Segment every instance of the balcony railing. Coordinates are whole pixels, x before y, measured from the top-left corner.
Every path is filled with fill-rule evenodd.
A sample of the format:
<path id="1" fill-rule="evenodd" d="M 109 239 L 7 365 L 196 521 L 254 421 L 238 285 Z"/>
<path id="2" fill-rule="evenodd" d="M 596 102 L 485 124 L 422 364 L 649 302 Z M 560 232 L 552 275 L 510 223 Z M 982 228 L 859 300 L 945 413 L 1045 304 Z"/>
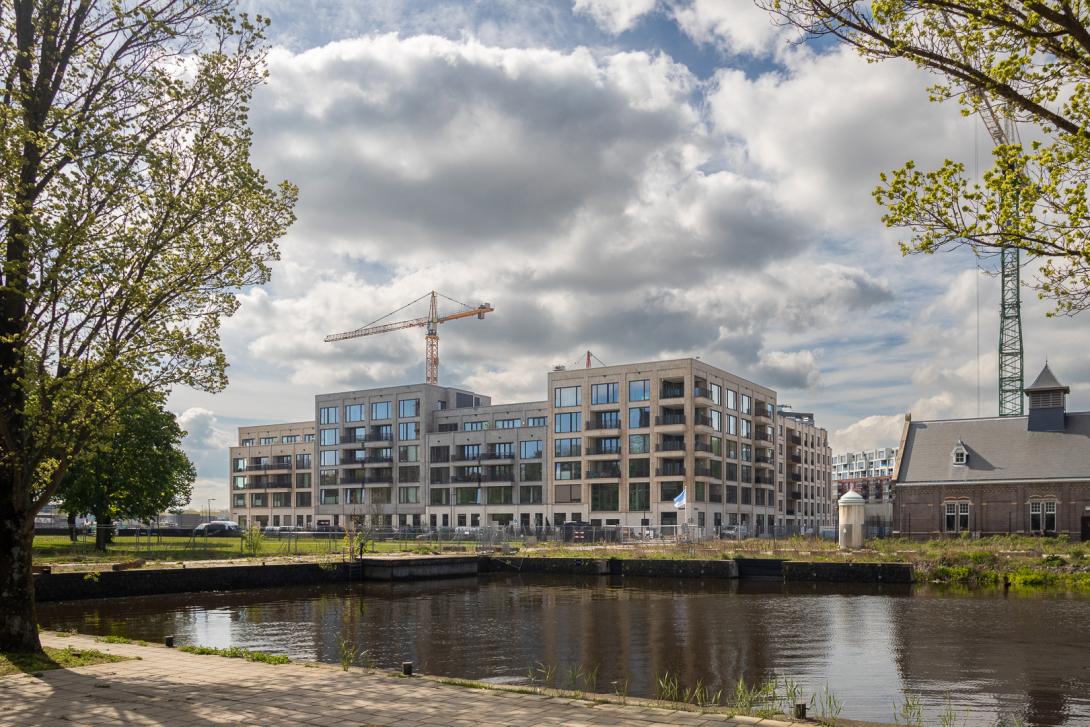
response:
<path id="1" fill-rule="evenodd" d="M 514 451 L 488 451 L 481 454 L 481 459 L 495 460 L 514 459 Z"/>
<path id="2" fill-rule="evenodd" d="M 801 446 L 802 443 L 801 436 L 795 434 L 791 434 L 788 438 L 788 444 L 795 446 Z"/>
<path id="3" fill-rule="evenodd" d="M 386 474 L 384 475 L 373 475 L 369 476 L 364 479 L 364 484 L 384 484 L 393 485 L 393 478 L 392 474 Z"/>
<path id="4" fill-rule="evenodd" d="M 392 456 L 369 456 L 364 459 L 364 464 L 387 464 L 393 462 Z"/>
<path id="5" fill-rule="evenodd" d="M 244 471 L 251 472 L 260 472 L 274 470 L 292 469 L 292 465 L 290 461 L 286 462 L 259 464 L 247 464 Z"/>
<path id="6" fill-rule="evenodd" d="M 703 398 L 711 400 L 712 398 L 710 389 L 706 387 L 694 386 L 693 391 L 693 396 L 697 398 Z"/>
<path id="7" fill-rule="evenodd" d="M 664 477 L 685 476 L 685 469 L 682 467 L 663 467 L 661 468 L 655 468 L 656 476 L 660 477 Z"/>
<path id="8" fill-rule="evenodd" d="M 791 473 L 789 476 L 792 481 L 797 482 L 801 482 L 802 479 L 801 474 L 797 473 Z"/>
<path id="9" fill-rule="evenodd" d="M 587 469 L 585 477 L 588 479 L 615 479 L 621 477 L 621 471 L 619 467 L 617 468 L 593 469 Z"/>
<path id="10" fill-rule="evenodd" d="M 800 491 L 791 491 L 789 494 L 791 499 L 795 499 L 796 500 L 801 499 L 802 496 Z"/>
<path id="11" fill-rule="evenodd" d="M 702 452 L 714 453 L 712 448 L 710 444 L 708 443 L 697 441 L 694 445 L 695 451 Z"/>
<path id="12" fill-rule="evenodd" d="M 595 447 L 589 448 L 587 454 L 592 456 L 609 455 L 620 455 L 621 453 L 620 447 L 609 447 L 605 448 Z"/>
<path id="13" fill-rule="evenodd" d="M 657 416 L 655 420 L 656 425 L 684 425 L 686 420 L 684 414 L 664 414 L 666 415 Z"/>
<path id="14" fill-rule="evenodd" d="M 697 466 L 694 469 L 694 475 L 698 477 L 714 477 L 721 480 L 721 474 L 714 474 L 710 468 Z"/>
<path id="15" fill-rule="evenodd" d="M 755 476 L 754 480 L 755 484 L 771 485 L 775 483 L 771 478 L 758 476 Z"/>
<path id="16" fill-rule="evenodd" d="M 685 451 L 685 441 L 675 442 L 677 441 L 665 441 L 656 445 L 656 451 Z"/>
<path id="17" fill-rule="evenodd" d="M 680 398 L 684 397 L 684 385 L 662 385 L 660 393 L 660 398 L 665 399 Z"/>
<path id="18" fill-rule="evenodd" d="M 599 430 L 612 430 L 621 428 L 619 419 L 614 420 L 602 420 L 589 422 L 586 428 L 588 431 Z"/>
<path id="19" fill-rule="evenodd" d="M 341 444 L 363 443 L 367 439 L 366 435 L 345 434 L 343 432 L 339 440 Z"/>
<path id="20" fill-rule="evenodd" d="M 450 476 L 450 482 L 459 484 L 468 483 L 477 484 L 483 479 L 483 475 L 480 473 L 470 475 L 457 474 Z"/>
<path id="21" fill-rule="evenodd" d="M 340 465 L 361 465 L 366 462 L 366 458 L 346 457 L 340 457 Z"/>

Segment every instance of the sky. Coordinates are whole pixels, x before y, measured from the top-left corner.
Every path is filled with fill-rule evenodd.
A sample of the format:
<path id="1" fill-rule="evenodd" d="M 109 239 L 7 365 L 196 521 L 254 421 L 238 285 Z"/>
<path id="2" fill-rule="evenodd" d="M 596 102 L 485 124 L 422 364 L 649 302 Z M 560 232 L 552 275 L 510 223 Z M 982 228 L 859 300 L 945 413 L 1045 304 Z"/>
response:
<path id="1" fill-rule="evenodd" d="M 226 504 L 227 452 L 242 425 L 311 419 L 314 393 L 423 381 L 423 339 L 421 328 L 328 345 L 323 335 L 361 327 L 434 289 L 471 305 L 489 301 L 496 313 L 442 326 L 440 382 L 491 394 L 495 403 L 544 399 L 547 370 L 579 360 L 588 349 L 607 364 L 693 356 L 778 390 L 780 404 L 815 413 L 837 452 L 897 444 L 906 411 L 916 419 L 995 415 L 999 289 L 994 262 L 958 253 L 902 257 L 897 244 L 906 233 L 885 228 L 871 194 L 881 174 L 912 159 L 926 169 L 957 158 L 974 174 L 990 162 L 990 145 L 981 123 L 950 105 L 928 103 L 929 75 L 903 62 L 867 63 L 842 46 L 804 44 L 746 0 L 243 0 L 241 9 L 271 18 L 268 83 L 252 99 L 253 161 L 272 183 L 286 178 L 300 187 L 297 221 L 283 240 L 270 283 L 241 292 L 242 308 L 221 326 L 231 385 L 217 394 L 177 388 L 169 402 L 188 434 L 183 445 L 199 470 L 193 502 Z M 1059 378 L 1072 387 L 1069 409 L 1090 409 L 1090 335 L 1084 318 L 1045 317 L 1051 305 L 1026 288 L 1022 295 L 1027 385 L 1047 359 Z"/>

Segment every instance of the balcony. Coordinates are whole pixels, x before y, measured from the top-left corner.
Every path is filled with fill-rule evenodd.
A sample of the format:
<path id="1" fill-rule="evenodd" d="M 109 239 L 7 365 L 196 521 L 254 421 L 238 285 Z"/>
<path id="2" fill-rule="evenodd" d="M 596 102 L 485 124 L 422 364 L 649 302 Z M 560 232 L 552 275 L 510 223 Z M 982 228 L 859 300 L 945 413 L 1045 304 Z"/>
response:
<path id="1" fill-rule="evenodd" d="M 685 476 L 685 471 L 684 467 L 659 467 L 661 468 L 656 468 L 655 473 L 657 477 L 681 477 Z"/>
<path id="2" fill-rule="evenodd" d="M 376 428 L 371 430 L 368 434 L 366 440 L 369 443 L 387 443 L 392 442 L 393 436 L 392 431 L 385 431 Z"/>
<path id="3" fill-rule="evenodd" d="M 771 478 L 767 477 L 763 477 L 757 474 L 754 479 L 754 484 L 769 485 L 773 485 L 775 481 Z"/>
<path id="4" fill-rule="evenodd" d="M 589 447 L 586 453 L 587 456 L 618 456 L 621 454 L 620 447 Z"/>
<path id="5" fill-rule="evenodd" d="M 615 467 L 599 467 L 595 469 L 587 469 L 585 476 L 586 479 L 617 479 L 621 477 L 621 471 L 619 465 Z"/>
<path id="6" fill-rule="evenodd" d="M 664 414 L 655 418 L 655 422 L 656 426 L 662 426 L 683 425 L 687 422 L 684 413 L 678 413 L 676 414 Z"/>
<path id="7" fill-rule="evenodd" d="M 663 383 L 660 390 L 660 399 L 669 399 L 684 398 L 684 384 L 675 384 Z"/>
<path id="8" fill-rule="evenodd" d="M 450 461 L 454 463 L 479 463 L 483 458 L 480 452 L 471 454 L 463 453 L 458 453 L 453 456 Z"/>
<path id="9" fill-rule="evenodd" d="M 708 387 L 698 385 L 693 387 L 693 394 L 694 398 L 700 398 L 708 400 L 710 403 L 712 400 L 711 391 Z"/>
<path id="10" fill-rule="evenodd" d="M 754 405 L 754 417 L 770 420 L 772 418 L 769 412 L 769 406 L 766 402 L 759 400 L 755 400 Z"/>
<path id="11" fill-rule="evenodd" d="M 773 438 L 770 432 L 757 430 L 754 434 L 754 438 L 758 440 L 767 441 L 772 442 Z"/>
<path id="12" fill-rule="evenodd" d="M 684 452 L 686 448 L 684 440 L 679 441 L 663 441 L 655 445 L 655 451 L 668 452 L 675 452 L 677 451 Z"/>
<path id="13" fill-rule="evenodd" d="M 613 430 L 620 430 L 620 419 L 609 419 L 607 420 L 589 421 L 585 429 L 588 431 Z"/>
<path id="14" fill-rule="evenodd" d="M 364 484 L 373 485 L 371 484 L 392 485 L 393 483 L 393 478 L 392 473 L 387 473 L 385 474 L 381 474 L 369 475 L 364 478 Z"/>
<path id="15" fill-rule="evenodd" d="M 392 456 L 369 456 L 364 460 L 363 464 L 368 465 L 378 465 L 391 464 L 393 460 Z"/>
<path id="16" fill-rule="evenodd" d="M 788 438 L 788 444 L 797 447 L 802 445 L 802 440 L 800 435 L 796 434 L 791 434 Z"/>
<path id="17" fill-rule="evenodd" d="M 366 463 L 366 458 L 360 458 L 348 456 L 342 456 L 339 461 L 341 465 L 362 465 Z"/>
<path id="18" fill-rule="evenodd" d="M 699 466 L 694 467 L 694 476 L 699 477 L 722 479 L 722 474 L 714 474 L 710 468 Z"/>
<path id="19" fill-rule="evenodd" d="M 510 450 L 506 451 L 500 450 L 502 451 L 487 451 L 481 454 L 480 460 L 514 460 L 514 452 Z"/>
<path id="20" fill-rule="evenodd" d="M 801 482 L 802 479 L 801 474 L 797 473 L 790 473 L 789 477 L 791 481 L 796 482 Z"/>
<path id="21" fill-rule="evenodd" d="M 801 499 L 802 496 L 800 491 L 792 491 L 788 494 L 790 498 L 796 500 Z"/>
<path id="22" fill-rule="evenodd" d="M 701 452 L 710 453 L 714 454 L 710 444 L 705 442 L 697 441 L 694 445 L 694 450 L 697 452 Z"/>
<path id="23" fill-rule="evenodd" d="M 263 472 L 273 470 L 288 470 L 292 469 L 292 465 L 290 461 L 286 462 L 279 462 L 260 464 L 247 464 L 244 471 L 249 472 Z"/>
<path id="24" fill-rule="evenodd" d="M 461 484 L 469 483 L 470 484 L 478 484 L 483 479 L 483 475 L 480 473 L 475 473 L 473 474 L 455 474 L 450 477 L 450 483 Z"/>
<path id="25" fill-rule="evenodd" d="M 797 464 L 801 464 L 802 460 L 801 456 L 797 453 L 793 453 L 788 457 L 790 461 Z"/>
<path id="26" fill-rule="evenodd" d="M 359 436 L 352 434 L 342 433 L 339 440 L 340 444 L 356 444 L 365 442 L 367 438 L 364 434 Z"/>

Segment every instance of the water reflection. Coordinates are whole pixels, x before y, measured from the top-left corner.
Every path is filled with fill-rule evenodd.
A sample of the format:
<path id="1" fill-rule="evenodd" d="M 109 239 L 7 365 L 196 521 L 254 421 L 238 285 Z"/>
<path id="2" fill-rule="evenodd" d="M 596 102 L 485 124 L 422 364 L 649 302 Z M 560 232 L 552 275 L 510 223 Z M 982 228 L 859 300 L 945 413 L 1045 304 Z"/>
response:
<path id="1" fill-rule="evenodd" d="M 999 714 L 1011 715 L 1032 726 L 1090 723 L 1090 599 L 1048 594 L 1033 598 L 1004 597 L 1001 593 L 954 593 L 902 586 L 838 586 L 746 581 L 651 581 L 631 579 L 492 576 L 421 583 L 312 587 L 40 605 L 40 620 L 45 626 L 155 640 L 174 633 L 180 643 L 244 647 L 337 663 L 342 639 L 352 639 L 380 665 L 392 666 L 409 659 L 426 673 L 495 679 L 524 677 L 536 663 L 556 666 L 559 680 L 565 681 L 570 667 L 598 668 L 598 688 L 607 692 L 612 681 L 628 679 L 630 694 L 653 695 L 656 676 L 670 670 L 686 685 L 701 681 L 728 691 L 740 677 L 751 683 L 777 674 L 791 676 L 813 692 L 828 686 L 845 704 L 844 717 L 893 721 L 893 705 L 906 690 L 919 695 L 932 718 L 950 701 L 963 721 L 991 725 Z"/>

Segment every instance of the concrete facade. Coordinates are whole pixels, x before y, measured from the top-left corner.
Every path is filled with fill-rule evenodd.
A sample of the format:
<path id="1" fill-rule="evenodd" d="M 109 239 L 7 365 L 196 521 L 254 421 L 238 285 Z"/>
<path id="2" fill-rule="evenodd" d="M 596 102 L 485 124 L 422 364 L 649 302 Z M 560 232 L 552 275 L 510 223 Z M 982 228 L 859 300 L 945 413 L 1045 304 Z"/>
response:
<path id="1" fill-rule="evenodd" d="M 285 424 L 264 425 L 239 428 L 239 444 L 229 449 L 229 507 L 232 518 L 242 517 L 241 522 L 263 525 L 291 525 L 313 528 L 313 482 L 314 422 L 297 422 Z"/>
<path id="2" fill-rule="evenodd" d="M 807 415 L 784 414 L 777 409 L 776 392 L 693 358 L 593 368 L 550 371 L 546 401 L 492 405 L 489 396 L 461 389 L 422 384 L 316 395 L 313 422 L 279 426 L 313 441 L 269 444 L 272 450 L 235 455 L 244 439 L 277 438 L 277 427 L 240 428 L 240 446 L 232 449 L 232 467 L 238 457 L 274 456 L 272 449 L 306 445 L 310 478 L 305 488 L 302 469 L 276 470 L 278 487 L 299 483 L 292 503 L 311 498 L 311 508 L 282 511 L 255 506 L 266 500 L 234 496 L 268 484 L 251 471 L 232 472 L 232 516 L 243 525 L 293 524 L 319 528 L 343 526 L 351 520 L 382 527 L 554 526 L 572 522 L 637 528 L 686 525 L 710 531 L 735 524 L 756 535 L 812 530 L 833 523 L 833 497 L 827 434 Z M 685 492 L 685 508 L 675 508 L 674 498 Z"/>

